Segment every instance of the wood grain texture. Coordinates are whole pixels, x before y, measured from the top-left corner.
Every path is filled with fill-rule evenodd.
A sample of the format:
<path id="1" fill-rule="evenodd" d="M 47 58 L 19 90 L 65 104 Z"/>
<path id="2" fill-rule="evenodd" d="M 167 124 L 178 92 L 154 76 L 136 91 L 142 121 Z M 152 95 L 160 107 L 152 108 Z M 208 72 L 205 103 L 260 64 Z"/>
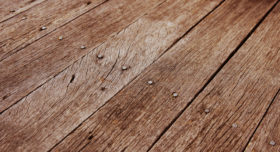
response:
<path id="1" fill-rule="evenodd" d="M 0 23 L 1 23 L 23 12 L 45 1 L 46 0 L 1 0 L 0 3 Z"/>
<path id="2" fill-rule="evenodd" d="M 272 104 L 268 111 L 267 115 L 265 115 L 264 119 L 261 123 L 257 130 L 252 139 L 246 148 L 245 152 L 279 152 L 280 150 L 280 101 L 280 96 L 278 92 L 278 95 L 275 100 Z M 275 145 L 273 143 L 274 141 Z"/>
<path id="3" fill-rule="evenodd" d="M 34 90 L 49 80 L 93 49 L 124 28 L 134 22 L 153 8 L 165 1 L 163 0 L 147 0 L 143 1 L 127 0 L 120 1 L 116 0 L 111 0 L 98 7 L 85 14 L 72 22 L 69 23 L 58 30 L 51 33 L 43 38 L 28 46 L 24 49 L 0 62 L 0 99 L 1 103 L 0 107 L 0 111 L 3 111 L 8 108 Z M 62 35 L 64 37 L 62 41 L 57 38 Z M 84 49 L 79 48 L 83 45 L 87 47 Z"/>
<path id="4" fill-rule="evenodd" d="M 280 31 L 279 29 L 280 25 L 279 19 L 280 15 L 280 4 L 265 20 L 233 57 L 199 96 L 194 101 L 155 145 L 151 151 L 208 151 L 206 152 L 228 151 L 241 152 L 246 146 L 252 134 L 264 115 L 275 95 L 278 91 L 280 86 L 280 41 L 279 37 Z M 205 113 L 205 109 L 209 109 L 210 113 Z M 268 144 L 259 144 L 260 147 Z M 260 135 L 259 138 L 267 138 Z M 265 152 L 270 152 L 268 148 Z M 277 141 L 279 142 L 279 133 Z M 277 152 L 273 150 L 271 152 Z"/>
<path id="5" fill-rule="evenodd" d="M 149 65 L 153 62 L 181 36 L 205 15 L 218 5 L 220 1 L 206 1 L 202 0 L 196 1 L 187 1 L 177 0 L 164 3 L 150 13 L 120 32 L 115 36 L 82 58 L 53 79 L 25 98 L 13 107 L 0 116 L 0 134 L 3 134 L 0 138 L 0 149 L 6 151 L 19 151 L 23 150 L 32 151 L 44 151 L 48 150 L 68 134 L 113 96 L 140 73 Z M 98 54 L 104 55 L 102 59 L 97 58 Z M 122 66 L 130 67 L 123 72 Z M 105 86 L 105 90 L 101 89 Z"/>
<path id="6" fill-rule="evenodd" d="M 59 0 L 61 1 L 53 0 L 49 0 L 25 12 L 18 15 L 7 21 L 0 24 L 1 27 L 0 32 L 0 61 L 17 52 L 21 50 L 25 47 L 29 45 L 33 42 L 50 33 L 60 27 L 66 24 L 91 10 L 105 2 L 107 0 L 91 0 L 93 1 L 85 0 L 71 0 L 73 1 L 65 0 Z M 40 30 L 44 25 L 47 29 L 45 30 Z"/>
<path id="7" fill-rule="evenodd" d="M 101 108 L 57 146 L 52 151 L 146 151 L 161 133 L 171 122 L 176 116 L 189 102 L 215 71 L 238 45 L 243 39 L 273 5 L 277 1 L 260 1 L 242 0 L 240 1 L 226 1 L 216 10 L 206 18 L 197 26 L 187 36 L 182 39 L 156 62 L 143 72 L 140 76 L 121 91 L 109 101 L 106 105 Z M 171 96 L 173 92 L 177 92 L 180 96 L 176 97 Z M 150 79 L 155 83 L 151 85 L 147 84 Z"/>

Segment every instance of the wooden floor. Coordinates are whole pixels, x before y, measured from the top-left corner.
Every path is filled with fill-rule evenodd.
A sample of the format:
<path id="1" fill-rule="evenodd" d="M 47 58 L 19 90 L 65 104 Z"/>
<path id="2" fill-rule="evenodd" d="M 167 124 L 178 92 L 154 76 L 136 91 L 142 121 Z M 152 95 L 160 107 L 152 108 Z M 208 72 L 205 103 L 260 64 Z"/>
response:
<path id="1" fill-rule="evenodd" d="M 47 151 L 58 152 L 76 152 L 80 151 L 95 152 L 103 151 L 114 152 L 133 152 L 140 151 L 161 152 L 178 151 L 199 152 L 280 152 L 280 0 L 0 0 L 0 152 L 43 152 Z"/>

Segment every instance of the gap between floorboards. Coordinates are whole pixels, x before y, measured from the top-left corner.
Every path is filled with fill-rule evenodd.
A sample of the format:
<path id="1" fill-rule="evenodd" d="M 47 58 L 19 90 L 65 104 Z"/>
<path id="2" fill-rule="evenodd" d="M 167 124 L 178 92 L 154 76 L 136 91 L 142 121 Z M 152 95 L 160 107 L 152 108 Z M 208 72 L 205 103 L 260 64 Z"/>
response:
<path id="1" fill-rule="evenodd" d="M 238 51 L 242 46 L 255 31 L 264 20 L 270 13 L 275 7 L 278 3 L 280 1 L 277 1 L 266 13 L 258 22 L 248 34 L 241 42 L 237 47 L 228 57 L 221 65 L 211 76 L 208 80 L 202 87 L 194 96 L 191 100 L 176 116 L 171 122 L 161 133 L 155 140 L 152 145 L 148 148 L 147 152 L 149 152 L 153 147 L 160 139 L 169 129 L 184 112 L 193 102 L 198 96 L 207 86 L 215 77 L 228 62 Z"/>
<path id="2" fill-rule="evenodd" d="M 196 23 L 180 37 L 173 42 L 162 54 L 149 65 L 143 70 L 143 71 L 152 65 L 158 60 L 175 45 L 184 37 L 190 32 L 200 23 L 208 16 L 218 8 L 225 0 L 222 0 L 214 9 L 209 12 Z M 120 92 L 127 86 L 136 79 L 138 78 L 138 77 L 141 73 L 135 77 L 121 89 L 115 94 L 106 102 L 101 106 L 94 112 L 90 115 L 83 121 L 74 129 L 61 140 L 56 144 L 49 150 L 47 151 L 49 152 L 51 151 L 58 145 L 66 138 L 76 130 L 87 120 L 97 112 L 108 103 L 109 103 L 110 99 L 112 99 L 114 97 Z M 87 146 L 87 144 L 80 150 L 78 151 L 80 151 Z"/>
<path id="3" fill-rule="evenodd" d="M 36 90 L 40 88 L 50 81 L 58 75 L 63 72 L 78 61 L 82 58 L 86 56 L 94 50 L 103 44 L 103 43 L 107 41 L 105 40 L 106 41 L 102 42 L 87 53 L 79 58 L 71 64 L 66 67 L 62 70 L 60 71 L 52 77 L 48 79 L 40 85 L 21 98 L 11 105 L 2 111 L 1 110 L 0 115 L 7 111 L 18 103 L 23 99 L 28 96 L 32 93 L 36 91 Z M 93 8 L 82 14 L 70 21 L 60 26 L 52 31 L 49 32 L 51 33 L 45 33 L 47 34 L 43 36 L 31 43 L 22 48 L 23 49 L 28 46 L 39 40 L 44 37 L 50 34 L 54 31 L 55 31 L 59 28 L 73 21 L 84 14 L 85 14 L 91 10 L 109 1 L 110 0 L 107 0 L 102 3 L 98 5 Z M 120 32 L 124 29 L 128 28 L 131 25 L 136 22 L 144 16 L 148 14 L 149 13 L 146 13 L 142 15 L 137 19 L 133 22 L 129 24 L 122 29 L 121 29 L 117 32 L 113 33 L 107 37 L 111 37 L 111 36 Z M 166 0 L 164 1 L 153 8 L 151 10 L 158 7 L 159 6 L 166 2 Z M 17 50 L 19 51 L 13 52 L 16 53 L 21 50 Z M 0 61 L 0 62 L 4 60 L 5 58 L 4 59 Z M 11 55 L 13 55 L 12 53 Z"/>

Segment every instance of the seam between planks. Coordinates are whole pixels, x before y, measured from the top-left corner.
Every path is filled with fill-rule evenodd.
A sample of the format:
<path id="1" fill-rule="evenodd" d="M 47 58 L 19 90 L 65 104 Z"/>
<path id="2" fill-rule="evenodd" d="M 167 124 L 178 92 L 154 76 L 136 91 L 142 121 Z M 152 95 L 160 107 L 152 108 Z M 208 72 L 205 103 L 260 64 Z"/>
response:
<path id="1" fill-rule="evenodd" d="M 257 130 L 260 126 L 268 112 L 272 105 L 275 101 L 276 97 L 280 94 L 280 87 L 277 92 L 274 96 L 268 107 L 263 115 L 261 119 L 254 130 L 254 131 L 250 137 L 248 141 L 244 147 L 242 151 L 243 152 L 245 151 L 249 144 L 255 134 Z"/>
<path id="2" fill-rule="evenodd" d="M 110 0 L 105 0 L 105 1 L 90 9 L 81 14 L 65 23 L 52 30 L 51 30 L 40 37 L 32 42 L 31 42 L 27 44 L 21 48 L 20 47 L 17 51 L 16 49 L 18 48 L 16 48 L 12 50 L 16 50 L 16 51 L 9 55 L 5 57 L 1 60 L 0 61 L 1 62 L 5 60 L 7 58 L 20 51 L 24 49 L 30 45 L 36 42 L 45 37 L 53 32 L 66 25 L 82 16 L 87 13 L 100 6 L 104 4 Z"/>
<path id="3" fill-rule="evenodd" d="M 71 64 L 66 67 L 60 71 L 52 77 L 48 79 L 40 85 L 28 93 L 24 96 L 8 107 L 2 111 L 1 110 L 0 115 L 7 111 L 12 107 L 17 104 L 23 99 L 28 96 L 35 91 L 40 88 L 44 85 L 50 81 L 58 75 L 63 72 L 68 68 L 84 57 L 86 56 L 94 50 L 100 46 L 108 40 L 105 40 L 95 47 L 90 51 L 84 55 L 80 57 Z M 112 37 L 112 35 L 117 34 L 123 30 L 127 28 L 131 25 L 136 22 L 144 16 L 150 13 L 148 12 L 142 15 L 137 19 L 133 22 L 129 24 L 120 30 L 108 36 L 108 37 Z M 74 19 L 64 24 L 43 36 L 33 42 L 29 44 L 23 48 L 21 49 L 23 49 L 29 45 L 33 43 L 46 36 L 52 32 L 63 26 L 76 19 L 75 17 Z M 165 0 L 156 6 L 152 8 L 151 9 L 151 10 L 158 7 L 159 6 L 166 2 L 168 0 Z M 109 1 L 110 0 L 107 0 L 102 3 L 98 5 L 91 9 L 91 10 Z M 81 16 L 86 13 L 90 11 L 89 9 L 88 11 L 80 15 Z M 16 54 L 19 50 L 16 52 L 15 52 Z M 4 59 L 0 61 L 0 62 L 4 60 Z M 79 17 L 78 15 L 77 19 Z M 11 54 L 12 55 L 15 53 Z"/>
<path id="4" fill-rule="evenodd" d="M 26 6 L 22 8 L 19 9 L 24 9 L 16 14 L 8 15 L 3 19 L 0 21 L 0 23 L 2 23 L 10 19 L 15 17 L 24 12 L 25 12 L 30 9 L 46 1 L 48 0 L 44 0 L 37 2 L 37 3 Z"/>
<path id="5" fill-rule="evenodd" d="M 23 49 L 39 40 L 55 31 L 62 27 L 78 18 L 83 15 L 96 8 L 105 3 L 109 1 L 110 0 L 107 0 L 89 10 L 81 14 L 75 18 L 58 27 L 51 31 L 47 33 L 41 37 L 28 44 L 22 48 L 21 48 L 10 55 L 6 57 L 1 60 L 0 61 L 1 62 L 7 58 L 18 52 Z M 24 98 L 26 97 L 38 89 L 51 80 L 64 71 L 69 67 L 78 61 L 81 58 L 78 58 L 77 60 L 73 62 L 74 63 L 68 66 L 67 67 L 56 74 L 51 78 L 47 80 L 33 90 L 31 91 L 27 94 L 18 100 L 13 104 L 8 107 L 1 112 L 0 111 L 0 115 L 6 111 L 8 110 L 19 102 Z M 103 41 L 102 43 L 98 45 L 98 46 L 93 49 L 93 50 L 104 43 Z M 88 53 L 92 52 L 90 51 L 85 55 L 81 57 L 82 58 L 88 54 Z"/>
<path id="6" fill-rule="evenodd" d="M 174 41 L 162 54 L 161 53 L 157 59 L 156 59 L 150 64 L 145 68 L 144 69 L 143 71 L 152 65 L 158 60 L 167 52 L 175 45 L 184 37 L 190 32 L 200 23 L 208 16 L 218 8 L 225 0 L 222 0 L 214 9 L 209 12 L 204 16 L 196 23 L 181 36 Z M 125 85 L 124 84 L 123 88 L 118 91 L 109 99 L 101 106 L 94 112 L 83 121 L 60 141 L 56 144 L 49 150 L 47 151 L 49 152 L 51 151 L 65 139 L 81 126 L 86 121 L 97 112 L 107 104 L 108 104 L 111 99 L 113 98 L 127 86 L 136 79 L 138 78 L 141 73 L 140 73 L 136 76 L 129 82 Z M 86 145 L 82 147 L 79 151 L 79 152 L 87 146 L 89 144 L 86 144 Z M 158 5 L 158 6 L 162 5 L 165 1 Z"/>
<path id="7" fill-rule="evenodd" d="M 211 76 L 208 80 L 202 87 L 194 96 L 190 101 L 176 116 L 171 122 L 161 133 L 155 140 L 152 145 L 148 148 L 147 152 L 149 152 L 153 147 L 169 129 L 176 121 L 185 111 L 194 101 L 198 96 L 208 85 L 215 77 L 227 63 L 237 52 L 241 47 L 255 31 L 264 20 L 270 13 L 273 10 L 280 0 L 278 0 L 266 13 L 258 22 L 253 28 L 241 42 L 230 54 L 227 58 L 221 65 Z"/>

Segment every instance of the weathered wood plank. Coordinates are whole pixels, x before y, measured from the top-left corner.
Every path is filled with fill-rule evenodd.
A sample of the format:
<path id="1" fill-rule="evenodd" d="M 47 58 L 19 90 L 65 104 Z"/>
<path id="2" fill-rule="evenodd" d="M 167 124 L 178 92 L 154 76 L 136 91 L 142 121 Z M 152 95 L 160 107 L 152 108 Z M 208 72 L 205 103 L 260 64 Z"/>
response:
<path id="1" fill-rule="evenodd" d="M 146 151 L 176 116 L 190 101 L 211 76 L 246 36 L 276 1 L 260 1 L 242 0 L 238 1 L 230 0 L 224 2 L 221 6 L 206 18 L 197 26 L 187 36 L 182 39 L 156 62 L 152 65 L 135 80 L 116 95 L 105 105 L 94 114 L 57 146 L 52 151 Z M 174 97 L 172 92 L 177 92 L 180 96 Z M 150 79 L 154 82 L 151 86 L 147 83 Z"/>
<path id="2" fill-rule="evenodd" d="M 120 1 L 116 0 L 111 0 L 106 3 L 84 15 L 53 32 L 43 38 L 28 46 L 24 49 L 0 62 L 0 99 L 1 103 L 0 107 L 0 111 L 3 111 L 31 92 L 35 89 L 40 86 L 86 54 L 93 49 L 102 43 L 111 36 L 115 34 L 130 24 L 134 22 L 153 8 L 165 1 L 163 0 L 147 0 L 143 1 L 127 0 Z M 65 37 L 62 40 L 57 39 L 61 36 Z M 85 45 L 85 49 L 80 48 Z"/>
<path id="3" fill-rule="evenodd" d="M 33 42 L 50 33 L 60 27 L 66 24 L 98 6 L 107 1 L 105 0 L 96 0 L 92 1 L 86 0 L 71 0 L 73 1 L 65 0 L 59 0 L 61 1 L 53 0 L 49 0 L 25 12 L 20 14 L 13 18 L 3 23 L 0 23 L 1 28 L 0 31 L 0 61 L 17 52 L 21 50 L 25 47 L 29 45 Z M 44 30 L 40 30 L 43 26 L 47 28 Z"/>
<path id="4" fill-rule="evenodd" d="M 0 3 L 0 23 L 5 21 L 27 10 L 45 1 L 46 0 L 1 0 Z"/>
<path id="5" fill-rule="evenodd" d="M 279 152 L 280 150 L 280 101 L 280 95 L 279 93 L 275 100 L 272 104 L 267 114 L 264 118 L 257 130 L 252 139 L 246 148 L 245 152 Z"/>
<path id="6" fill-rule="evenodd" d="M 12 151 L 24 149 L 27 150 L 44 151 L 49 149 L 74 129 L 133 79 L 143 71 L 146 67 L 152 63 L 193 26 L 209 12 L 219 4 L 220 0 L 210 1 L 199 0 L 197 1 L 178 0 L 174 1 L 168 1 L 131 25 L 75 63 L 53 79 L 25 98 L 13 107 L 0 116 L 0 149 Z M 97 54 L 103 55 L 102 59 L 98 59 Z M 122 66 L 130 67 L 126 70 L 122 70 Z M 105 90 L 101 89 L 105 86 Z"/>
<path id="7" fill-rule="evenodd" d="M 280 16 L 280 4 L 265 20 L 242 47 L 238 51 L 214 79 L 182 115 L 178 119 L 156 144 L 151 151 L 208 151 L 206 152 L 229 151 L 240 152 L 244 150 L 252 134 L 269 106 L 275 95 L 278 91 L 280 86 L 280 41 L 279 36 L 280 32 L 279 28 L 280 24 L 279 20 Z M 262 147 L 269 144 L 261 144 L 257 146 Z M 277 152 L 273 150 L 271 152 Z M 279 133 L 278 140 L 279 142 Z"/>

